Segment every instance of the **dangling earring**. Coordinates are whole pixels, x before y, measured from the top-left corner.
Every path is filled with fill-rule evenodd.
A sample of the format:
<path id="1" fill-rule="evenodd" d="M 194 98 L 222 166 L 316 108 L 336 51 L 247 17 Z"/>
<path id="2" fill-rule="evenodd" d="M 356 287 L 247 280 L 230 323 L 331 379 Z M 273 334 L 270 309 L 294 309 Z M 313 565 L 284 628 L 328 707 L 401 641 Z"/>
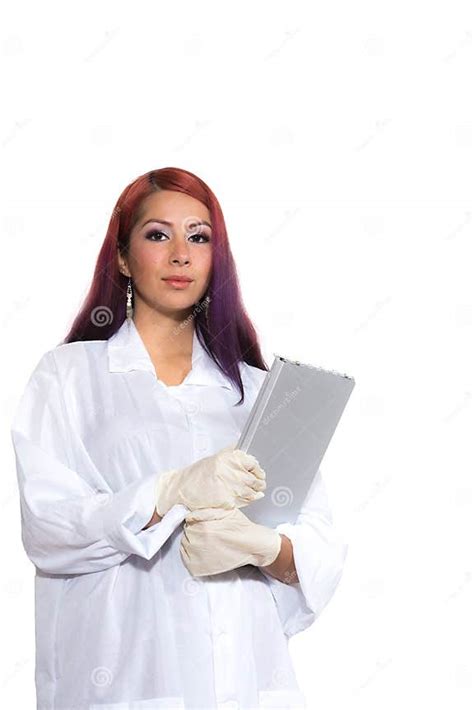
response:
<path id="1" fill-rule="evenodd" d="M 132 295 L 131 277 L 129 277 L 129 279 L 127 289 L 127 298 L 126 311 L 126 315 L 128 322 L 129 326 L 133 316 Z"/>
<path id="2" fill-rule="evenodd" d="M 207 329 L 209 330 L 209 319 L 208 315 L 209 307 L 210 300 L 211 300 L 209 295 L 207 295 L 204 301 L 204 310 L 206 322 Z"/>

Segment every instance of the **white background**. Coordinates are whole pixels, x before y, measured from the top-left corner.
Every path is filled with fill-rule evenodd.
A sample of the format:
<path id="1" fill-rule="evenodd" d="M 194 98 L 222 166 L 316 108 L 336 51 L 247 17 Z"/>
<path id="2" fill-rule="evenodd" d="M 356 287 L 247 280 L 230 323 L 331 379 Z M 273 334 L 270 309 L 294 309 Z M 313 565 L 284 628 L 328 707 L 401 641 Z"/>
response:
<path id="1" fill-rule="evenodd" d="M 26 379 L 41 355 L 63 339 L 86 294 L 114 204 L 124 187 L 146 171 L 174 165 L 195 172 L 213 189 L 222 206 L 248 312 L 257 328 L 268 366 L 275 353 L 352 374 L 357 383 L 322 466 L 335 521 L 350 545 L 345 571 L 335 595 L 315 624 L 289 642 L 298 677 L 310 708 L 368 710 L 426 707 L 472 709 L 474 700 L 473 600 L 473 471 L 472 442 L 473 348 L 472 250 L 473 142 L 472 4 L 468 2 L 261 2 L 186 2 L 8 3 L 1 25 L 2 102 L 1 123 L 2 334 L 3 338 L 1 536 L 2 541 L 0 699 L 3 708 L 34 708 L 34 645 L 33 568 L 21 546 L 19 505 L 9 421 Z"/>

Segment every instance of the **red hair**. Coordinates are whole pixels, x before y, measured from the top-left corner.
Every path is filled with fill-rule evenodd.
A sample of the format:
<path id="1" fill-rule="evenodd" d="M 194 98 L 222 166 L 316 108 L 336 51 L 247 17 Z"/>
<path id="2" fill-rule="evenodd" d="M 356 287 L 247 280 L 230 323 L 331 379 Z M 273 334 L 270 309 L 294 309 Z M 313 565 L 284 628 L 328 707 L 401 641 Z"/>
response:
<path id="1" fill-rule="evenodd" d="M 126 293 L 128 278 L 119 271 L 117 256 L 117 247 L 123 255 L 128 252 L 130 233 L 141 217 L 143 200 L 156 191 L 171 190 L 185 193 L 200 201 L 208 208 L 213 226 L 213 264 L 211 278 L 206 296 L 211 299 L 208 305 L 207 322 L 203 308 L 196 308 L 195 319 L 195 329 L 201 343 L 223 372 L 240 390 L 241 398 L 238 404 L 244 401 L 244 391 L 238 364 L 242 361 L 264 370 L 269 370 L 262 356 L 256 331 L 243 305 L 234 258 L 230 249 L 224 217 L 218 201 L 211 189 L 196 175 L 183 169 L 168 167 L 148 172 L 137 178 L 123 190 L 113 210 L 105 238 L 98 256 L 90 289 L 63 343 L 85 340 L 107 340 L 120 328 L 126 317 Z"/>

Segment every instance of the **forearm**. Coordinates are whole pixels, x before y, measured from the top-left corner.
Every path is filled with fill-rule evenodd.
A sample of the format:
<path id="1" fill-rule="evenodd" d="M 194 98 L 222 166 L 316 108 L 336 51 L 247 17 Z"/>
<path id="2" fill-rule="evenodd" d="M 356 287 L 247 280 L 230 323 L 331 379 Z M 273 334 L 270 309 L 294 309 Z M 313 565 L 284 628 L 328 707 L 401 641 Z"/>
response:
<path id="1" fill-rule="evenodd" d="M 144 530 L 157 523 L 160 522 L 162 518 L 160 517 L 155 509 L 152 517 L 148 522 L 142 529 L 143 530 Z"/>
<path id="2" fill-rule="evenodd" d="M 267 566 L 261 567 L 261 569 L 286 584 L 298 583 L 299 581 L 294 561 L 293 550 L 293 546 L 291 540 L 286 536 L 280 533 L 282 539 L 281 550 L 274 562 Z"/>

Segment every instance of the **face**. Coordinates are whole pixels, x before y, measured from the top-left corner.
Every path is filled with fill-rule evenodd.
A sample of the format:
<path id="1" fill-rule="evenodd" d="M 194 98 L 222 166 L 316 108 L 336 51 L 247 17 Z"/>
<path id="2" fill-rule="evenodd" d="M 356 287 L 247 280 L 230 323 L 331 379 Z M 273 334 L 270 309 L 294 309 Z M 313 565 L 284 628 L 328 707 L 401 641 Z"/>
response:
<path id="1" fill-rule="evenodd" d="M 164 314 L 185 317 L 205 294 L 210 281 L 212 262 L 212 230 L 210 224 L 210 214 L 205 205 L 189 195 L 175 191 L 164 190 L 150 195 L 143 201 L 141 215 L 130 236 L 129 251 L 125 259 L 118 253 L 119 268 L 122 273 L 133 278 L 135 308 L 141 308 L 145 305 Z M 181 289 L 164 279 L 173 275 L 186 276 L 193 280 Z"/>

